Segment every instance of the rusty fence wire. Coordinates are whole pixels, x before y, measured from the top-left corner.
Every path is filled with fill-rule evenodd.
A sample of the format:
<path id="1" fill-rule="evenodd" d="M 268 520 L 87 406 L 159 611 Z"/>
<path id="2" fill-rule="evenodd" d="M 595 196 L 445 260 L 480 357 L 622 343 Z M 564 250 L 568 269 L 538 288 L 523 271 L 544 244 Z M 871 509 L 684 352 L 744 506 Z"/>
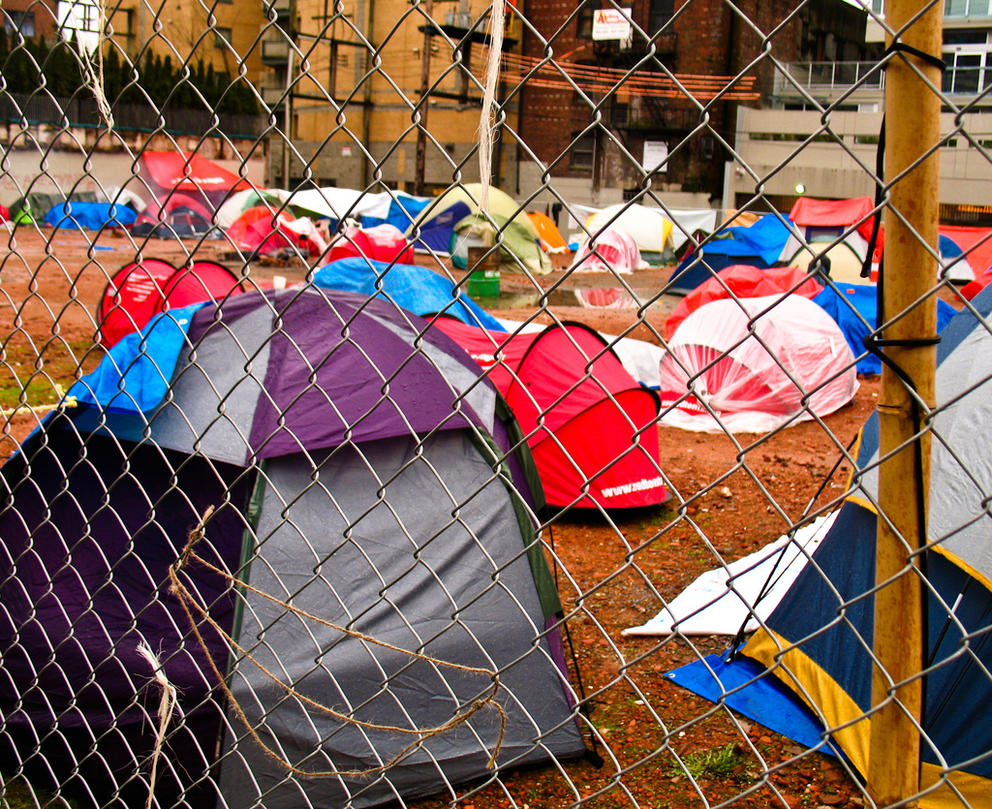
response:
<path id="1" fill-rule="evenodd" d="M 921 3 L 904 26 L 879 1 L 3 0 L 0 38 L 0 803 L 5 807 L 489 807 L 988 806 L 992 778 L 988 3 Z M 900 127 L 920 126 L 933 108 L 939 135 L 897 178 L 885 176 L 885 148 Z M 892 115 L 885 90 L 895 64 L 915 75 L 920 121 Z M 886 461 L 912 456 L 904 514 L 882 506 Z M 885 444 L 886 383 L 897 380 L 910 426 L 901 445 Z M 893 358 L 917 348 L 937 357 L 932 398 Z M 895 532 L 899 566 L 891 580 L 876 581 L 876 529 Z M 910 784 L 894 797 L 877 779 L 887 747 L 906 765 Z M 940 339 L 885 340 L 925 306 Z M 943 19 L 940 54 L 904 48 L 918 25 Z M 914 183 L 912 196 L 939 210 L 939 225 L 894 202 L 894 182 Z M 926 292 L 881 304 L 902 272 L 928 273 Z M 875 609 L 891 585 L 919 591 L 907 610 Z M 893 668 L 876 643 L 885 633 L 904 639 L 908 660 Z M 918 244 L 923 267 L 892 267 L 896 245 Z M 931 186 L 913 179 L 939 154 L 940 182 Z M 892 706 L 913 743 L 885 733 Z"/>

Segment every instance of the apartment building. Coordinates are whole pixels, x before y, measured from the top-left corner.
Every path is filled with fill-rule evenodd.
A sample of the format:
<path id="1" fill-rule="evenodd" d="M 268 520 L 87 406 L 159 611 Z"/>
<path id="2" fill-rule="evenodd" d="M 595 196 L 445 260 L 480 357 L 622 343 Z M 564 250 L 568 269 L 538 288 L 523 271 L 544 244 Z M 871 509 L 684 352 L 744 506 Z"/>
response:
<path id="1" fill-rule="evenodd" d="M 470 182 L 480 178 L 476 154 L 482 97 L 481 78 L 489 51 L 488 3 L 476 0 L 410 2 L 406 0 L 345 0 L 337 5 L 324 0 L 274 0 L 273 8 L 279 15 L 279 27 L 268 30 L 261 43 L 263 59 L 270 71 L 260 90 L 284 134 L 271 138 L 270 175 L 275 183 L 292 188 L 302 182 L 363 188 L 379 183 L 412 193 L 427 194 L 438 192 L 455 181 Z M 512 173 L 515 153 L 496 141 L 493 181 L 501 185 Z M 505 51 L 519 47 L 520 16 L 512 10 L 506 20 Z M 507 128 L 516 128 L 516 103 L 505 104 Z"/>
<path id="2" fill-rule="evenodd" d="M 575 199 L 586 193 L 589 202 L 604 203 L 643 197 L 645 189 L 675 204 L 719 205 L 723 190 L 724 163 L 732 152 L 738 109 L 759 108 L 768 103 L 775 86 L 776 62 L 793 62 L 805 58 L 864 58 L 865 12 L 839 0 L 819 0 L 798 6 L 790 0 L 751 0 L 734 4 L 669 0 L 635 0 L 628 4 L 632 33 L 623 41 L 598 39 L 594 30 L 598 9 L 615 6 L 591 0 L 576 5 L 568 0 L 531 1 L 527 15 L 534 27 L 525 33 L 522 56 L 532 64 L 549 49 L 575 72 L 577 88 L 560 81 L 557 86 L 523 87 L 522 139 L 535 153 L 537 161 L 520 160 L 520 190 L 532 189 L 545 171 Z"/>
<path id="3" fill-rule="evenodd" d="M 839 54 L 831 58 L 803 60 L 786 65 L 786 72 L 780 72 L 768 101 L 763 107 L 738 109 L 734 158 L 726 163 L 724 197 L 728 204 L 740 203 L 752 197 L 759 186 L 770 202 L 786 210 L 799 192 L 822 198 L 873 195 L 875 186 L 872 180 L 884 108 L 884 74 L 873 60 L 853 60 Z M 992 4 L 987 0 L 945 0 L 943 19 L 943 56 L 946 66 L 942 79 L 940 174 L 941 220 L 949 224 L 992 225 L 992 178 L 992 161 L 988 158 L 992 140 L 992 95 L 986 95 L 992 80 Z M 881 49 L 885 36 L 883 4 L 875 0 L 872 15 L 867 18 L 865 40 L 870 47 Z"/>

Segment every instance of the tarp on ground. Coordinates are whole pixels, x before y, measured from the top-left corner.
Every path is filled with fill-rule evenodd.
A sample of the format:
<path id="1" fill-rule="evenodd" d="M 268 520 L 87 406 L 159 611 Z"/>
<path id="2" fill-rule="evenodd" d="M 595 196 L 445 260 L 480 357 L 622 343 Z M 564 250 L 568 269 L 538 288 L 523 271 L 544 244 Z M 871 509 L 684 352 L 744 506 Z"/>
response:
<path id="1" fill-rule="evenodd" d="M 746 556 L 704 572 L 644 624 L 622 630 L 624 636 L 665 636 L 676 632 L 685 636 L 735 635 L 739 632 L 754 632 L 763 620 L 767 618 L 791 586 L 833 523 L 836 512 L 818 519 Z"/>
<path id="2" fill-rule="evenodd" d="M 54 206 L 45 214 L 44 222 L 54 228 L 97 230 L 110 227 L 125 227 L 134 223 L 138 215 L 135 210 L 126 205 L 97 202 L 85 202 L 74 201 L 60 203 Z"/>
<path id="3" fill-rule="evenodd" d="M 992 609 L 992 549 L 989 542 L 988 492 L 992 490 L 992 394 L 992 339 L 987 324 L 992 312 L 992 290 L 986 289 L 944 328 L 937 348 L 936 405 L 929 423 L 933 434 L 926 548 L 913 569 L 925 579 L 921 618 L 926 664 L 923 673 L 919 771 L 922 809 L 986 805 L 992 790 L 992 688 L 992 636 L 988 631 Z M 879 418 L 877 412 L 865 423 L 851 481 L 852 489 L 816 553 L 767 620 L 739 652 L 760 663 L 816 711 L 858 773 L 867 776 L 876 701 L 872 696 L 878 663 L 871 652 L 875 621 L 875 560 L 879 474 Z M 891 615 L 882 617 L 898 626 L 905 616 Z"/>
<path id="4" fill-rule="evenodd" d="M 486 312 L 462 290 L 457 291 L 453 281 L 424 267 L 404 264 L 392 264 L 355 257 L 341 259 L 322 266 L 313 274 L 312 283 L 318 287 L 351 291 L 370 296 L 382 296 L 403 309 L 421 316 L 445 314 L 468 324 L 496 331 L 506 331 L 501 323 Z"/>
<path id="5" fill-rule="evenodd" d="M 812 301 L 825 310 L 839 326 L 857 362 L 857 373 L 862 374 L 881 374 L 881 359 L 866 350 L 864 339 L 877 328 L 877 287 L 873 285 L 838 284 L 824 287 Z M 956 313 L 955 309 L 946 302 L 938 298 L 937 305 L 937 325 L 938 333 Z"/>

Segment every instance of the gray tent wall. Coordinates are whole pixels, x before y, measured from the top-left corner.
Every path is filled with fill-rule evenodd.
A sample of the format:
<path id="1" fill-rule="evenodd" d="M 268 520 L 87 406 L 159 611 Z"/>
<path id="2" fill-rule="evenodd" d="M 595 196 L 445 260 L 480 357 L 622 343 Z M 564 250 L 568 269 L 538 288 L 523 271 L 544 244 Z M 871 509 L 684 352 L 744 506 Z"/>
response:
<path id="1" fill-rule="evenodd" d="M 390 644 L 457 665 L 500 672 L 495 700 L 507 711 L 507 725 L 500 736 L 500 715 L 492 706 L 475 712 L 466 722 L 427 740 L 388 770 L 367 775 L 299 778 L 264 753 L 242 724 L 229 715 L 229 736 L 222 762 L 221 792 L 227 808 L 242 807 L 261 800 L 268 809 L 294 808 L 303 805 L 364 807 L 435 792 L 484 774 L 489 752 L 499 746 L 498 765 L 517 765 L 580 753 L 582 745 L 545 639 L 540 601 L 521 542 L 511 497 L 463 431 L 436 435 L 419 450 L 413 440 L 383 441 L 332 453 L 316 460 L 312 469 L 292 457 L 270 461 L 248 583 L 266 593 L 291 600 L 294 607 Z M 306 672 L 301 687 L 309 698 L 368 723 L 424 730 L 470 709 L 474 700 L 490 693 L 491 677 L 420 660 L 304 619 L 259 596 L 249 595 L 240 636 L 251 657 L 270 671 Z M 231 688 L 253 723 L 264 721 L 263 740 L 304 771 L 369 770 L 388 763 L 417 737 L 363 727 L 321 714 L 279 688 L 259 668 L 243 658 L 236 666 Z M 458 475 L 446 473 L 455 458 Z"/>

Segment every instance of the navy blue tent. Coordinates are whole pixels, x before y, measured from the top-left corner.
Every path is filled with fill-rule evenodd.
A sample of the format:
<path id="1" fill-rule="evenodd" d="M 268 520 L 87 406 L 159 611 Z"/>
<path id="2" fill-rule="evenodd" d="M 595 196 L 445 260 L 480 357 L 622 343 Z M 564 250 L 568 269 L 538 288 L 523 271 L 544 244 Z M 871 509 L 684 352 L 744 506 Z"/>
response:
<path id="1" fill-rule="evenodd" d="M 927 550 L 919 568 L 926 581 L 924 698 L 921 744 L 921 789 L 935 788 L 920 799 L 920 807 L 985 806 L 992 791 L 992 694 L 992 554 L 989 541 L 992 525 L 987 503 L 992 481 L 992 341 L 986 322 L 992 311 L 992 289 L 973 299 L 980 318 L 964 309 L 944 329 L 938 349 L 937 402 L 944 405 L 935 416 Z M 870 728 L 872 661 L 874 567 L 878 461 L 878 417 L 875 413 L 864 426 L 852 489 L 825 538 L 781 602 L 740 652 L 762 664 L 812 707 L 854 767 L 866 775 Z M 956 798 L 944 777 L 965 797 Z"/>
<path id="2" fill-rule="evenodd" d="M 858 358 L 857 371 L 861 374 L 880 374 L 882 361 L 875 355 L 866 351 L 864 339 L 877 328 L 877 286 L 868 284 L 860 285 L 840 284 L 835 288 L 828 285 L 812 300 L 829 314 L 838 324 L 854 354 Z M 957 312 L 946 301 L 938 300 L 937 309 L 937 327 L 940 332 Z"/>
<path id="3" fill-rule="evenodd" d="M 785 221 L 777 215 L 768 213 L 749 226 L 732 226 L 721 229 L 701 245 L 699 249 L 688 252 L 673 273 L 666 291 L 677 294 L 686 294 L 728 266 L 741 264 L 764 268 L 770 267 L 776 264 L 787 242 L 791 232 Z"/>
<path id="4" fill-rule="evenodd" d="M 455 226 L 463 219 L 473 213 L 468 204 L 462 201 L 458 201 L 431 215 L 417 226 L 416 237 L 407 229 L 416 250 L 421 251 L 431 251 L 443 254 L 447 254 L 450 250 Z"/>
<path id="5" fill-rule="evenodd" d="M 421 316 L 442 313 L 458 319 L 467 324 L 501 332 L 505 331 L 504 327 L 463 292 L 456 299 L 454 282 L 424 267 L 414 265 L 390 264 L 358 257 L 351 257 L 337 260 L 321 267 L 313 274 L 312 281 L 318 287 L 356 292 L 370 296 L 381 295 L 402 308 Z"/>
<path id="6" fill-rule="evenodd" d="M 44 222 L 56 228 L 98 230 L 105 227 L 122 227 L 134 224 L 138 214 L 128 205 L 96 202 L 68 201 L 54 205 L 45 215 Z"/>

